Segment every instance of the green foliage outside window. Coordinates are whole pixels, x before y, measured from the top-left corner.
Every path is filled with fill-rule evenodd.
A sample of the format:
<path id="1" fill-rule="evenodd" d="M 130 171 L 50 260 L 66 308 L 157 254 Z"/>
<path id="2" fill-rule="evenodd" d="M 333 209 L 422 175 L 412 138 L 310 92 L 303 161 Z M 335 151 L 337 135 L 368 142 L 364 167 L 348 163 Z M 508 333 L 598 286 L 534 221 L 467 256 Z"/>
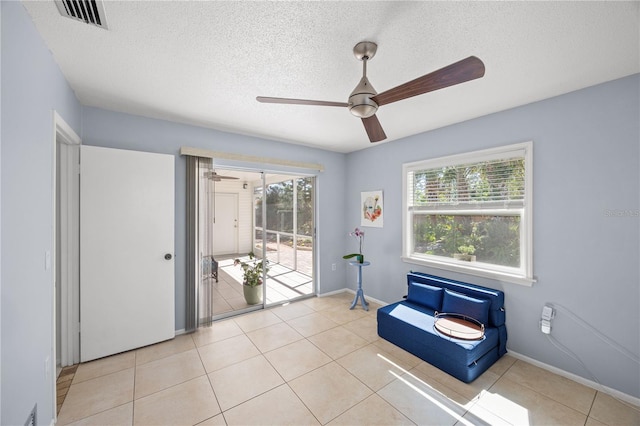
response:
<path id="1" fill-rule="evenodd" d="M 520 267 L 520 218 L 516 216 L 498 216 L 436 215 L 415 215 L 414 220 L 414 253 L 451 257 L 456 253 L 476 255 L 476 261 L 505 266 Z"/>
<path id="2" fill-rule="evenodd" d="M 297 214 L 297 241 L 298 247 L 311 247 L 313 231 L 313 177 L 300 177 L 289 180 L 268 184 L 266 188 L 266 226 L 268 231 L 273 231 L 294 234 L 294 214 Z M 257 196 L 255 200 L 255 220 L 257 224 L 262 224 L 262 209 L 263 197 Z M 280 242 L 291 245 L 294 240 L 289 236 L 281 235 Z M 275 233 L 270 232 L 266 237 L 274 243 L 276 237 Z M 294 185 L 296 185 L 296 195 L 297 209 L 294 213 Z M 263 188 L 256 188 L 256 195 L 261 194 Z M 261 239 L 263 234 L 257 233 L 256 238 Z"/>
<path id="3" fill-rule="evenodd" d="M 413 209 L 413 253 L 450 257 L 456 254 L 475 255 L 476 261 L 511 267 L 520 267 L 520 214 L 517 206 L 521 206 L 524 194 L 524 159 L 518 159 L 489 161 L 477 163 L 430 169 L 413 173 L 412 205 Z M 501 213 L 487 213 L 488 209 Z M 438 213 L 438 210 L 446 210 L 446 213 Z"/>

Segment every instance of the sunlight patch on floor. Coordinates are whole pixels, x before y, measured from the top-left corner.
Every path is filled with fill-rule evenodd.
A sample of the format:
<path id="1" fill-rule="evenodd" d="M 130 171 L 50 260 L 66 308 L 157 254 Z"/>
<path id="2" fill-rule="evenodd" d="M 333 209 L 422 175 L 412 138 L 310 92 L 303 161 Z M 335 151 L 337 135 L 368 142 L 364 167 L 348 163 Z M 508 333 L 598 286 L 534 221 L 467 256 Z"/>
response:
<path id="1" fill-rule="evenodd" d="M 500 413 L 500 417 L 507 420 L 509 423 L 526 426 L 530 424 L 530 417 L 528 409 L 512 401 L 501 394 L 488 392 L 485 391 L 482 396 L 482 407 L 493 413 Z"/>
<path id="2" fill-rule="evenodd" d="M 483 390 L 467 404 L 461 404 L 451 399 L 411 373 L 401 375 L 393 371 L 388 371 L 410 389 L 456 420 L 460 425 L 473 426 L 480 424 L 493 424 L 496 419 L 495 413 L 501 413 L 500 419 L 509 418 L 508 423 L 524 426 L 530 425 L 529 410 L 503 396 Z M 481 408 L 474 410 L 476 404 L 480 397 L 484 400 Z M 383 359 L 398 368 L 395 363 L 378 354 Z M 408 377 L 417 382 L 419 386 L 411 382 Z M 471 418 L 465 418 L 468 412 Z"/>

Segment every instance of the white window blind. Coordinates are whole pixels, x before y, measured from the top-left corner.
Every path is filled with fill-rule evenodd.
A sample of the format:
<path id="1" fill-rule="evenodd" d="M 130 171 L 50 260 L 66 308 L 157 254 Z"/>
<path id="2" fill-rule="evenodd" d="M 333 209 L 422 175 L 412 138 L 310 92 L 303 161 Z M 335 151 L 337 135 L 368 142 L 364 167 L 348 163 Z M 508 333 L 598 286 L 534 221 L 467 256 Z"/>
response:
<path id="1" fill-rule="evenodd" d="M 525 190 L 525 179 L 524 156 L 513 158 L 434 167 L 408 171 L 408 207 L 412 210 L 430 210 L 440 208 L 459 210 L 508 207 L 520 207 L 524 206 Z"/>

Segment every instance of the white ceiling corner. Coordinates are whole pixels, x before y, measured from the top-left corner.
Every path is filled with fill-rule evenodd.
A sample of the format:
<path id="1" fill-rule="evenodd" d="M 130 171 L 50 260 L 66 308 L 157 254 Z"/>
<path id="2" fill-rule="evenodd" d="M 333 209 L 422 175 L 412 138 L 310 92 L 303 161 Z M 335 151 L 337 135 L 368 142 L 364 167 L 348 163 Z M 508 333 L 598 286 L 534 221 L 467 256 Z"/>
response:
<path id="1" fill-rule="evenodd" d="M 387 142 L 640 72 L 639 2 L 456 2 L 434 1 L 410 2 L 312 2 L 104 1 L 108 31 L 61 17 L 52 1 L 22 1 L 77 96 L 86 105 L 348 153 L 371 146 L 360 120 L 350 114 L 346 108 L 263 104 L 256 102 L 255 96 L 289 97 L 345 102 L 361 76 L 361 63 L 354 58 L 351 50 L 358 41 L 369 40 L 378 43 L 378 52 L 368 65 L 368 80 L 380 92 L 475 54 L 485 62 L 486 73 L 483 78 L 380 107 L 378 117 L 388 137 Z"/>

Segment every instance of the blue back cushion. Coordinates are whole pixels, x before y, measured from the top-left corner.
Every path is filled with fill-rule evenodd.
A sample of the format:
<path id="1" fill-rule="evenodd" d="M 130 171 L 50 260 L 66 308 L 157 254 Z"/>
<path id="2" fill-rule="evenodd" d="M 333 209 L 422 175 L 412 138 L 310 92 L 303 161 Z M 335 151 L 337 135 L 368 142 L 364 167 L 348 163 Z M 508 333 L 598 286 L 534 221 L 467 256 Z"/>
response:
<path id="1" fill-rule="evenodd" d="M 444 294 L 442 304 L 442 312 L 462 314 L 475 319 L 484 325 L 488 325 L 490 300 L 476 298 L 446 289 L 444 289 Z"/>
<path id="2" fill-rule="evenodd" d="M 407 301 L 427 307 L 434 310 L 440 310 L 442 302 L 444 289 L 440 287 L 436 287 L 424 284 L 414 283 L 410 283 L 408 291 Z"/>
<path id="3" fill-rule="evenodd" d="M 484 325 L 489 326 L 502 326 L 505 324 L 504 295 L 502 291 L 490 288 L 435 276 L 418 272 L 411 272 L 407 274 L 408 284 L 415 283 L 424 284 L 451 290 L 455 292 L 466 294 L 474 298 L 481 299 L 485 299 L 490 302 L 489 309 L 489 322 Z"/>

